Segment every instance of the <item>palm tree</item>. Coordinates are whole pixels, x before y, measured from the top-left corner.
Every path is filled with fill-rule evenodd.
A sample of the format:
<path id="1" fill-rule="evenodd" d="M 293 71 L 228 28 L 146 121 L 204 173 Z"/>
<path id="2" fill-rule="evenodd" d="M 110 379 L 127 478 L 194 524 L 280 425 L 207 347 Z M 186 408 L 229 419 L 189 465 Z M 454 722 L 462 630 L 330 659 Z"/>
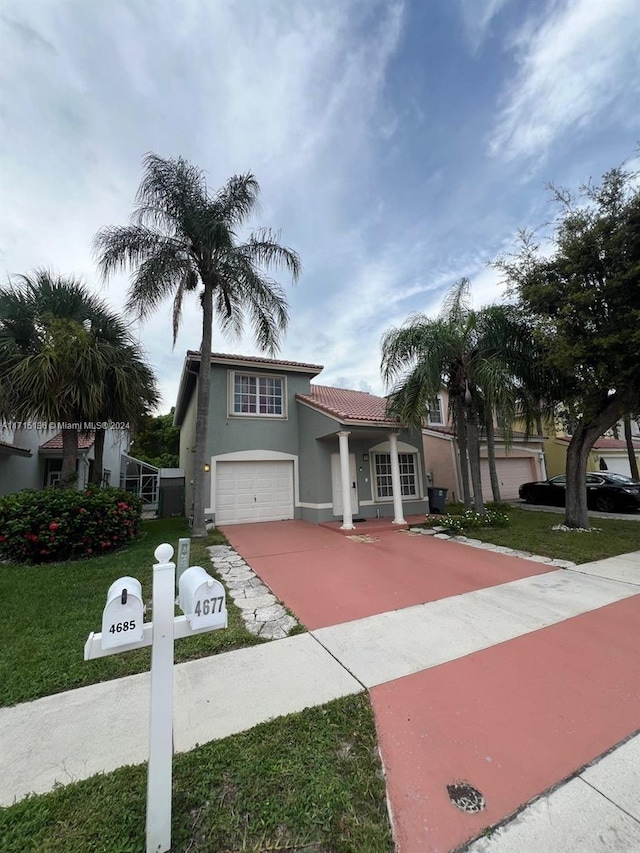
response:
<path id="1" fill-rule="evenodd" d="M 131 270 L 132 276 L 127 306 L 142 319 L 149 316 L 169 296 L 173 296 L 173 341 L 175 346 L 184 295 L 198 291 L 203 314 L 200 371 L 197 394 L 193 535 L 205 535 L 205 485 L 204 470 L 208 431 L 212 328 L 214 315 L 224 332 L 242 333 L 245 315 L 249 317 L 256 342 L 260 349 L 275 353 L 288 321 L 287 302 L 282 288 L 261 270 L 284 266 L 296 281 L 300 271 L 300 260 L 295 252 L 278 244 L 279 235 L 262 228 L 242 243 L 237 232 L 257 208 L 259 186 L 253 174 L 234 176 L 216 193 L 210 191 L 203 172 L 183 159 L 163 159 L 152 153 L 143 158 L 144 173 L 136 198 L 136 205 L 130 225 L 104 228 L 95 236 L 94 247 L 104 280 L 117 271 Z"/>
<path id="2" fill-rule="evenodd" d="M 82 424 L 113 416 L 107 407 L 114 397 L 108 378 L 124 357 L 132 360 L 138 370 L 142 367 L 146 384 L 144 390 L 132 385 L 127 394 L 132 420 L 155 400 L 155 381 L 149 369 L 143 365 L 140 352 L 121 320 L 80 281 L 72 277 L 59 277 L 41 268 L 29 276 L 18 276 L 6 287 L 0 287 L 0 377 L 4 391 L 0 404 L 0 416 L 26 421 L 31 419 L 62 424 L 63 454 L 61 485 L 68 488 L 75 484 L 79 433 L 84 429 Z"/>
<path id="3" fill-rule="evenodd" d="M 90 330 L 93 337 L 111 350 L 102 378 L 102 401 L 100 409 L 95 412 L 92 420 L 99 423 L 110 422 L 130 424 L 128 429 L 135 430 L 144 417 L 150 414 L 160 402 L 154 373 L 145 362 L 140 348 L 133 338 L 128 326 L 118 317 L 105 315 L 105 317 L 94 322 Z M 95 432 L 94 451 L 94 464 L 90 481 L 99 486 L 103 480 L 103 461 L 105 430 L 98 428 Z"/>
<path id="4" fill-rule="evenodd" d="M 499 424 L 508 437 L 519 400 L 526 399 L 520 391 L 524 380 L 536 373 L 532 333 L 511 306 L 491 306 L 476 312 L 471 308 L 469 280 L 462 278 L 451 290 L 445 299 L 440 317 L 434 320 L 422 315 L 413 315 L 402 328 L 388 330 L 382 341 L 382 368 L 384 381 L 395 383 L 390 399 L 389 410 L 411 425 L 421 426 L 427 401 L 437 395 L 444 383 L 449 393 L 451 412 L 460 450 L 464 501 L 467 508 L 471 505 L 467 471 L 467 452 L 472 485 L 474 506 L 477 512 L 484 513 L 480 467 L 480 420 L 487 424 L 497 412 Z M 489 460 L 495 469 L 495 454 L 492 446 Z M 500 498 L 495 476 L 494 497 Z"/>

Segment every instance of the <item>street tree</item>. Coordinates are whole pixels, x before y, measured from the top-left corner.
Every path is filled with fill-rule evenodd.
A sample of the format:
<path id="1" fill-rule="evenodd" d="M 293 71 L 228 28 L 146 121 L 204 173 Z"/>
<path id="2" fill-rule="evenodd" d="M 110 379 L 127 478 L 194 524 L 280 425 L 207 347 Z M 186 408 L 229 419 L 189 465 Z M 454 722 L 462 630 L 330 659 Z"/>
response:
<path id="1" fill-rule="evenodd" d="M 549 394 L 576 416 L 567 455 L 565 524 L 572 528 L 589 528 L 585 480 L 589 452 L 598 438 L 621 418 L 640 409 L 640 194 L 636 176 L 616 167 L 604 175 L 601 183 L 584 185 L 576 198 L 566 191 L 551 187 L 559 210 L 550 244 L 541 245 L 530 232 L 522 232 L 519 252 L 494 263 L 519 301 L 520 310 L 537 326 L 537 337 L 545 353 L 545 361 L 560 382 Z"/>

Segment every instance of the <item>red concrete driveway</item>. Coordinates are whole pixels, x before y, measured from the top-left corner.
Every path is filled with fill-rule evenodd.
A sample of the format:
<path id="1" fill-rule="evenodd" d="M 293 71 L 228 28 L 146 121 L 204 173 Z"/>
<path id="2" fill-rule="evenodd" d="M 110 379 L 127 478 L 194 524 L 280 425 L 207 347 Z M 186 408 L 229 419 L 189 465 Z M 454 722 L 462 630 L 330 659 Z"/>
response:
<path id="1" fill-rule="evenodd" d="M 364 542 L 303 521 L 276 522 L 227 526 L 223 531 L 233 546 L 253 569 L 309 630 L 325 627 L 464 593 L 555 570 L 548 565 L 424 536 L 414 536 L 395 530 L 376 533 L 374 542 Z"/>
<path id="2" fill-rule="evenodd" d="M 561 573 L 555 567 L 447 541 L 390 530 L 375 532 L 375 542 L 363 542 L 302 521 L 232 526 L 224 529 L 232 545 L 310 630 L 325 628 L 316 635 L 329 649 L 355 676 L 359 660 L 365 673 L 373 652 L 364 638 L 367 629 L 382 645 L 407 641 L 413 653 L 424 646 L 411 630 L 424 634 L 424 627 L 412 621 L 413 605 L 442 600 L 450 620 L 439 627 L 430 649 L 440 650 L 455 632 L 479 630 L 475 648 L 443 663 L 428 664 L 428 654 L 415 674 L 382 678 L 369 689 L 385 771 L 398 853 L 450 853 L 617 744 L 640 727 L 640 675 L 637 625 L 640 620 L 640 598 L 633 585 L 577 572 Z M 560 608 L 555 624 L 516 631 L 511 639 L 486 646 L 472 601 L 465 594 L 529 577 L 502 613 L 492 617 L 507 621 Z M 483 793 L 485 809 L 469 814 L 452 805 L 447 786 L 467 782 Z M 557 585 L 566 589 L 573 608 L 569 617 L 557 596 Z M 401 620 L 403 628 L 384 637 L 390 619 Z M 397 654 L 376 657 L 377 667 L 398 661 Z M 438 615 L 433 609 L 423 616 L 433 624 Z M 356 620 L 379 616 L 378 625 Z"/>

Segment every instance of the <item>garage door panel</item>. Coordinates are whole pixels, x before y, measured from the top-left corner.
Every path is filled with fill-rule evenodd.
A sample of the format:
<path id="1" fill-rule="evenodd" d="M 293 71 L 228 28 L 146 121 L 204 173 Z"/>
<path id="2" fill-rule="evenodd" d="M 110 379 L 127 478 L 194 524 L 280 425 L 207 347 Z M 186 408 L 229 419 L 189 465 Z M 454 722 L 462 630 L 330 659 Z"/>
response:
<path id="1" fill-rule="evenodd" d="M 531 458 L 526 457 L 496 458 L 496 468 L 500 490 L 502 500 L 514 500 L 518 498 L 518 489 L 521 484 L 535 479 L 533 467 Z M 484 499 L 489 501 L 493 499 L 488 460 L 481 460 L 482 490 Z"/>
<path id="2" fill-rule="evenodd" d="M 607 470 L 612 473 L 622 474 L 627 476 L 631 476 L 631 471 L 628 456 L 608 456 L 601 453 L 600 455 L 607 465 Z"/>
<path id="3" fill-rule="evenodd" d="M 218 462 L 216 466 L 216 524 L 227 524 L 290 519 L 294 517 L 293 484 L 293 463 L 288 461 L 249 461 L 245 462 Z"/>

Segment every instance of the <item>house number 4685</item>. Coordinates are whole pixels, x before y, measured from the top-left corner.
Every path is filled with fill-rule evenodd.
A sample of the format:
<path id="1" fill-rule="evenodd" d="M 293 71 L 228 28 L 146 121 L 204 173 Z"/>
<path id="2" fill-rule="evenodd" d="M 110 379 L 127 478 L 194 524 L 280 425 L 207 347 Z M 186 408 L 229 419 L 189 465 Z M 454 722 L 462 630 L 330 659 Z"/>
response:
<path id="1" fill-rule="evenodd" d="M 116 633 L 120 633 L 124 631 L 135 630 L 136 624 L 135 620 L 125 621 L 126 622 L 116 623 L 112 624 L 109 629 L 109 633 L 115 634 Z"/>

